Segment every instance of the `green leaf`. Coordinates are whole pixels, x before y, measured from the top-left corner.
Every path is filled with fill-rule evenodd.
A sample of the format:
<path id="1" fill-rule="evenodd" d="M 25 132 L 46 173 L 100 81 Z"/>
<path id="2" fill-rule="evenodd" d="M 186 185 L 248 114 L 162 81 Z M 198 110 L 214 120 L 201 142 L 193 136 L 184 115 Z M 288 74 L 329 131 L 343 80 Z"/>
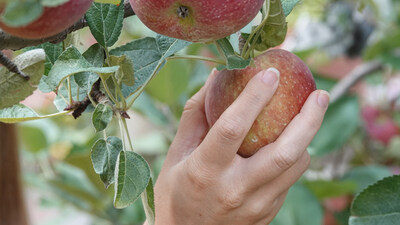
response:
<path id="1" fill-rule="evenodd" d="M 149 96 L 145 90 L 137 99 L 134 104 L 133 107 L 134 110 L 144 115 L 153 123 L 158 125 L 162 125 L 164 126 L 168 124 L 168 120 L 166 116 L 162 113 L 160 109 L 157 108 L 156 104 L 155 99 Z"/>
<path id="2" fill-rule="evenodd" d="M 117 181 L 115 184 L 114 207 L 119 208 L 124 208 L 128 206 L 134 202 L 147 187 L 150 179 L 150 170 L 148 165 L 146 161 L 139 155 L 133 152 L 127 152 L 121 151 L 118 158 L 116 167 L 115 174 Z"/>
<path id="3" fill-rule="evenodd" d="M 9 123 L 16 123 L 26 121 L 36 120 L 41 119 L 53 117 L 60 115 L 62 115 L 67 113 L 69 112 L 64 112 L 58 113 L 42 116 L 40 116 L 34 111 L 30 108 L 26 106 L 21 104 L 17 104 L 9 108 L 7 108 L 0 110 L 0 122 Z"/>
<path id="4" fill-rule="evenodd" d="M 105 57 L 104 49 L 102 46 L 97 43 L 87 49 L 83 54 L 83 56 L 92 66 L 97 67 L 102 67 L 104 63 L 104 55 Z M 93 72 L 81 72 L 83 73 L 78 73 L 74 75 L 75 80 L 78 85 L 86 90 L 90 91 L 93 85 L 99 78 L 98 74 Z"/>
<path id="5" fill-rule="evenodd" d="M 50 191 L 60 197 L 65 201 L 71 203 L 78 208 L 90 211 L 100 210 L 101 208 L 99 205 L 99 200 L 103 199 L 104 197 L 96 188 L 93 184 L 88 178 L 84 171 L 79 168 L 69 165 L 65 163 L 55 163 L 53 166 L 56 175 L 54 178 L 46 180 L 46 183 L 51 187 Z"/>
<path id="6" fill-rule="evenodd" d="M 121 140 L 117 137 L 112 136 L 107 138 L 107 140 L 101 139 L 96 142 L 92 148 L 91 153 L 91 158 L 94 169 L 97 174 L 99 174 L 101 179 L 107 188 L 111 184 L 115 182 L 115 170 L 117 163 L 117 159 L 119 154 L 123 149 L 123 144 Z"/>
<path id="7" fill-rule="evenodd" d="M 355 192 L 355 193 L 359 193 L 370 185 L 382 179 L 391 175 L 392 175 L 392 173 L 389 168 L 383 166 L 375 165 L 370 165 L 368 166 L 362 166 L 353 168 L 345 174 L 342 178 L 343 181 L 351 181 L 356 183 L 357 184 L 357 188 Z"/>
<path id="8" fill-rule="evenodd" d="M 217 40 L 217 44 L 223 52 L 227 61 L 227 68 L 228 70 L 239 69 L 243 69 L 250 65 L 251 59 L 245 59 L 238 55 L 234 50 L 230 42 L 227 38 L 222 38 L 224 39 Z"/>
<path id="9" fill-rule="evenodd" d="M 314 180 L 312 181 L 305 181 L 304 183 L 314 194 L 318 199 L 330 198 L 331 197 L 336 197 L 349 194 L 353 194 L 357 188 L 357 184 L 355 182 L 348 180 L 350 181 L 342 181 L 320 180 Z"/>
<path id="10" fill-rule="evenodd" d="M 59 57 L 53 66 L 49 74 L 46 82 L 51 90 L 55 90 L 61 83 L 65 79 L 69 76 L 82 72 L 108 73 L 116 72 L 119 68 L 118 66 L 110 67 L 95 67 L 85 59 L 75 47 L 71 46 L 64 51 Z"/>
<path id="11" fill-rule="evenodd" d="M 281 0 L 282 4 L 282 6 L 284 13 L 285 17 L 286 17 L 290 14 L 293 9 L 300 1 L 301 0 Z"/>
<path id="12" fill-rule="evenodd" d="M 26 0 L 24 1 L 12 1 L 8 3 L 4 11 L 1 16 L 1 21 L 5 23 L 7 25 L 13 27 L 18 27 L 27 25 L 40 17 L 43 11 L 43 8 L 40 2 L 41 1 L 33 0 Z"/>
<path id="13" fill-rule="evenodd" d="M 7 68 L 3 67 L 0 68 L 0 109 L 9 107 L 20 102 L 32 94 L 34 90 L 36 90 L 44 71 L 45 54 L 42 49 L 36 49 L 24 53 L 18 56 L 13 60 L 20 70 L 26 74 L 31 78 L 27 81 L 19 75 L 9 71 Z"/>
<path id="14" fill-rule="evenodd" d="M 131 59 L 126 57 L 126 55 L 118 56 L 112 56 L 114 55 L 110 56 L 110 66 L 120 66 L 120 68 L 115 75 L 116 79 L 119 84 L 123 83 L 128 86 L 133 86 L 135 81 L 134 76 L 134 65 Z"/>
<path id="15" fill-rule="evenodd" d="M 266 2 L 266 4 L 270 3 L 267 9 L 269 12 L 264 25 L 260 32 L 261 32 L 259 37 L 255 44 L 255 49 L 259 51 L 264 51 L 268 49 L 282 44 L 285 39 L 287 31 L 287 27 L 286 18 L 280 0 L 271 0 Z M 252 43 L 253 41 L 249 42 Z"/>
<path id="16" fill-rule="evenodd" d="M 334 103 L 330 105 L 327 111 L 322 125 L 320 129 L 314 138 L 309 148 L 310 154 L 315 155 L 323 155 L 334 151 L 340 148 L 350 137 L 356 130 L 359 125 L 360 121 L 359 116 L 359 107 L 357 98 L 353 97 L 345 96 L 339 100 Z"/>
<path id="17" fill-rule="evenodd" d="M 92 115 L 92 123 L 97 133 L 98 132 L 104 130 L 108 125 L 111 121 L 113 117 L 113 110 L 110 105 L 106 104 L 98 104 L 95 109 Z"/>
<path id="18" fill-rule="evenodd" d="M 368 60 L 372 60 L 378 58 L 379 58 L 390 53 L 399 46 L 400 46 L 400 30 L 393 30 L 393 32 L 390 32 L 385 35 L 379 40 L 374 43 L 372 43 L 367 47 L 363 53 L 363 58 L 368 61 Z"/>
<path id="19" fill-rule="evenodd" d="M 33 126 L 25 125 L 23 125 L 19 127 L 18 131 L 19 137 L 21 141 L 25 147 L 25 149 L 32 153 L 37 153 L 43 150 L 47 147 L 47 140 L 46 136 L 41 128 Z"/>
<path id="20" fill-rule="evenodd" d="M 129 43 L 125 45 L 112 50 L 109 52 L 113 55 L 118 56 L 126 55 L 135 64 L 134 72 L 135 76 L 135 82 L 133 86 L 122 85 L 122 91 L 125 97 L 131 96 L 137 90 L 147 84 L 154 75 L 162 68 L 166 61 L 166 58 L 172 55 L 181 50 L 192 43 L 186 41 L 170 38 L 165 36 L 157 35 L 156 38 L 148 37 L 141 39 L 136 40 Z"/>
<path id="21" fill-rule="evenodd" d="M 38 49 L 42 49 L 45 51 L 46 55 L 45 70 L 44 75 L 46 75 L 47 77 L 48 74 L 55 62 L 62 53 L 63 51 L 63 47 L 62 43 L 54 44 L 47 42 L 37 46 L 25 48 L 28 50 Z"/>
<path id="22" fill-rule="evenodd" d="M 282 207 L 277 215 L 270 225 L 322 225 L 323 211 L 317 199 L 305 186 L 300 183 L 297 183 L 291 187 L 289 191 L 285 201 Z"/>
<path id="23" fill-rule="evenodd" d="M 146 214 L 146 218 L 148 222 L 148 224 L 154 224 L 155 220 L 155 209 L 154 196 L 154 192 L 153 181 L 151 177 L 145 191 L 144 196 L 143 202 L 144 208 Z"/>
<path id="24" fill-rule="evenodd" d="M 150 95 L 156 100 L 160 101 L 169 105 L 171 108 L 176 107 L 182 107 L 178 104 L 181 103 L 181 98 L 187 89 L 190 77 L 189 77 L 192 72 L 190 65 L 187 62 L 179 60 L 172 60 L 168 62 L 158 74 L 149 84 L 146 88 L 146 92 Z M 176 72 L 179 71 L 179 73 Z"/>
<path id="25" fill-rule="evenodd" d="M 113 4 L 93 3 L 90 9 L 86 13 L 86 19 L 88 23 L 90 29 L 93 35 L 100 45 L 104 47 L 109 47 L 115 44 L 119 37 L 120 36 L 123 24 L 124 9 L 124 5 L 122 1 L 118 6 Z"/>
<path id="26" fill-rule="evenodd" d="M 370 186 L 358 195 L 354 200 L 351 209 L 351 216 L 349 222 L 350 225 L 389 225 L 398 224 L 398 221 L 400 221 L 400 175 L 396 175 L 391 177 L 385 178 Z"/>

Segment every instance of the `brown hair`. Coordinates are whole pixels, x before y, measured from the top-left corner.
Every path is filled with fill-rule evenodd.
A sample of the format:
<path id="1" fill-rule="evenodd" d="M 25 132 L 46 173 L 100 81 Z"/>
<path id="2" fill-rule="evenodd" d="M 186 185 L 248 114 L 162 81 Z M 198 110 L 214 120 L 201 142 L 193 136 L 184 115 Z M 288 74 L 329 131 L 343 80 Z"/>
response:
<path id="1" fill-rule="evenodd" d="M 0 123 L 0 225 L 28 225 L 27 216 L 24 201 L 23 189 L 21 184 L 20 169 L 16 130 L 16 125 Z"/>

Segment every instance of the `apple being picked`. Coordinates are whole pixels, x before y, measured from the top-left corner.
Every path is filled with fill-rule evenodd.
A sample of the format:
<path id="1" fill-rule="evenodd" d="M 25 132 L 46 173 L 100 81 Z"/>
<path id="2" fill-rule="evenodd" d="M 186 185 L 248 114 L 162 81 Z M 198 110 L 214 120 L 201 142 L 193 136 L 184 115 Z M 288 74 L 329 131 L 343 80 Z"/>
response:
<path id="1" fill-rule="evenodd" d="M 171 37 L 181 39 L 193 42 L 209 42 L 223 38 L 238 31 L 249 23 L 257 14 L 262 6 L 264 0 L 130 0 L 130 4 L 138 17 L 147 27 L 156 32 Z"/>
<path id="2" fill-rule="evenodd" d="M 12 27 L 7 25 L 0 21 L 0 28 L 11 35 L 27 39 L 39 39 L 49 37 L 57 34 L 61 32 L 71 26 L 81 18 L 89 8 L 94 0 L 69 0 L 63 4 L 53 7 L 44 7 L 42 15 L 37 19 L 30 23 L 24 26 L 16 27 Z M 0 6 L 0 12 L 4 10 L 4 6 Z"/>
<path id="3" fill-rule="evenodd" d="M 211 127 L 217 121 L 220 116 L 233 102 L 239 95 L 250 79 L 260 71 L 267 68 L 274 67 L 280 71 L 280 79 L 278 87 L 273 97 L 260 113 L 243 142 L 237 153 L 243 157 L 249 157 L 256 153 L 260 148 L 275 141 L 294 117 L 298 114 L 309 95 L 317 88 L 313 76 L 309 69 L 302 60 L 292 53 L 284 50 L 274 49 L 265 52 L 254 58 L 255 66 L 240 70 L 223 70 L 218 73 L 212 82 L 206 96 L 205 105 L 205 111 L 208 123 Z"/>

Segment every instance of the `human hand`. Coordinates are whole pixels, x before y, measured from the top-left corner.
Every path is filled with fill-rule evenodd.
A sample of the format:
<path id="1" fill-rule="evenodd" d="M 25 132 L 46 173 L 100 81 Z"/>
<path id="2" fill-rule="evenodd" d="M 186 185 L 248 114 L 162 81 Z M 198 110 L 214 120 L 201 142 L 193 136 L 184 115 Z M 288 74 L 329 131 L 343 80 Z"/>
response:
<path id="1" fill-rule="evenodd" d="M 235 101 L 221 116 L 214 126 L 210 128 L 207 123 L 204 110 L 204 97 L 210 82 L 216 74 L 214 70 L 203 88 L 187 102 L 182 117 L 177 134 L 170 148 L 163 167 L 155 186 L 156 225 L 264 225 L 270 223 L 282 206 L 288 190 L 299 178 L 309 166 L 310 157 L 306 149 L 320 127 L 329 102 L 329 95 L 324 91 L 315 91 L 308 98 L 299 114 L 295 117 L 276 141 L 260 149 L 256 154 L 249 158 L 243 158 L 235 153 L 258 115 L 273 95 L 278 85 L 279 74 L 270 69 L 259 73 L 251 79 L 241 94 Z"/>

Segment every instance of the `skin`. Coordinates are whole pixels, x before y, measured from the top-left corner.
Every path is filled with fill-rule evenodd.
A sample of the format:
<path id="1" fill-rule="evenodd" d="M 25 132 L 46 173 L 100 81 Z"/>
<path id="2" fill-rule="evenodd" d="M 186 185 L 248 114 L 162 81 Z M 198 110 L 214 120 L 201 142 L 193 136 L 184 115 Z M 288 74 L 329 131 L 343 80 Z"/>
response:
<path id="1" fill-rule="evenodd" d="M 249 23 L 258 13 L 264 1 L 265 0 L 130 0 L 131 5 L 139 19 L 150 29 L 160 34 L 193 42 L 208 42 L 220 39 L 236 32 Z"/>
<path id="2" fill-rule="evenodd" d="M 12 35 L 23 38 L 28 39 L 39 39 L 49 37 L 58 34 L 66 29 L 71 26 L 81 18 L 89 8 L 93 1 L 91 0 L 69 0 L 69 1 L 61 5 L 54 7 L 45 7 L 43 12 L 41 16 L 36 20 L 29 24 L 25 26 L 19 27 L 12 27 L 8 26 L 1 22 L 0 23 L 0 28 L 4 31 Z"/>
<path id="3" fill-rule="evenodd" d="M 206 113 L 208 121 L 211 127 L 215 123 L 221 115 L 234 101 L 239 95 L 251 78 L 256 75 L 259 71 L 271 67 L 279 68 L 281 81 L 275 94 L 264 108 L 255 121 L 239 150 L 239 154 L 244 157 L 249 157 L 262 147 L 275 141 L 289 123 L 300 111 L 307 98 L 316 88 L 315 82 L 311 72 L 301 59 L 292 53 L 281 49 L 274 49 L 266 52 L 256 57 L 254 67 L 249 67 L 243 70 L 223 70 L 219 72 L 216 78 L 212 83 L 206 97 Z"/>
<path id="4" fill-rule="evenodd" d="M 265 225 L 272 221 L 283 203 L 289 188 L 296 182 L 309 165 L 310 158 L 306 148 L 310 143 L 321 124 L 329 102 L 329 95 L 323 91 L 315 91 L 308 98 L 299 114 L 291 121 L 282 134 L 275 142 L 265 146 L 252 157 L 244 158 L 237 154 L 238 149 L 257 116 L 271 99 L 278 85 L 278 77 L 277 73 L 263 71 L 259 73 L 250 80 L 241 94 L 223 114 L 213 127 L 209 128 L 205 114 L 205 94 L 216 74 L 215 70 L 202 89 L 188 101 L 185 107 L 177 134 L 171 146 L 162 169 L 155 186 L 156 225 Z"/>

